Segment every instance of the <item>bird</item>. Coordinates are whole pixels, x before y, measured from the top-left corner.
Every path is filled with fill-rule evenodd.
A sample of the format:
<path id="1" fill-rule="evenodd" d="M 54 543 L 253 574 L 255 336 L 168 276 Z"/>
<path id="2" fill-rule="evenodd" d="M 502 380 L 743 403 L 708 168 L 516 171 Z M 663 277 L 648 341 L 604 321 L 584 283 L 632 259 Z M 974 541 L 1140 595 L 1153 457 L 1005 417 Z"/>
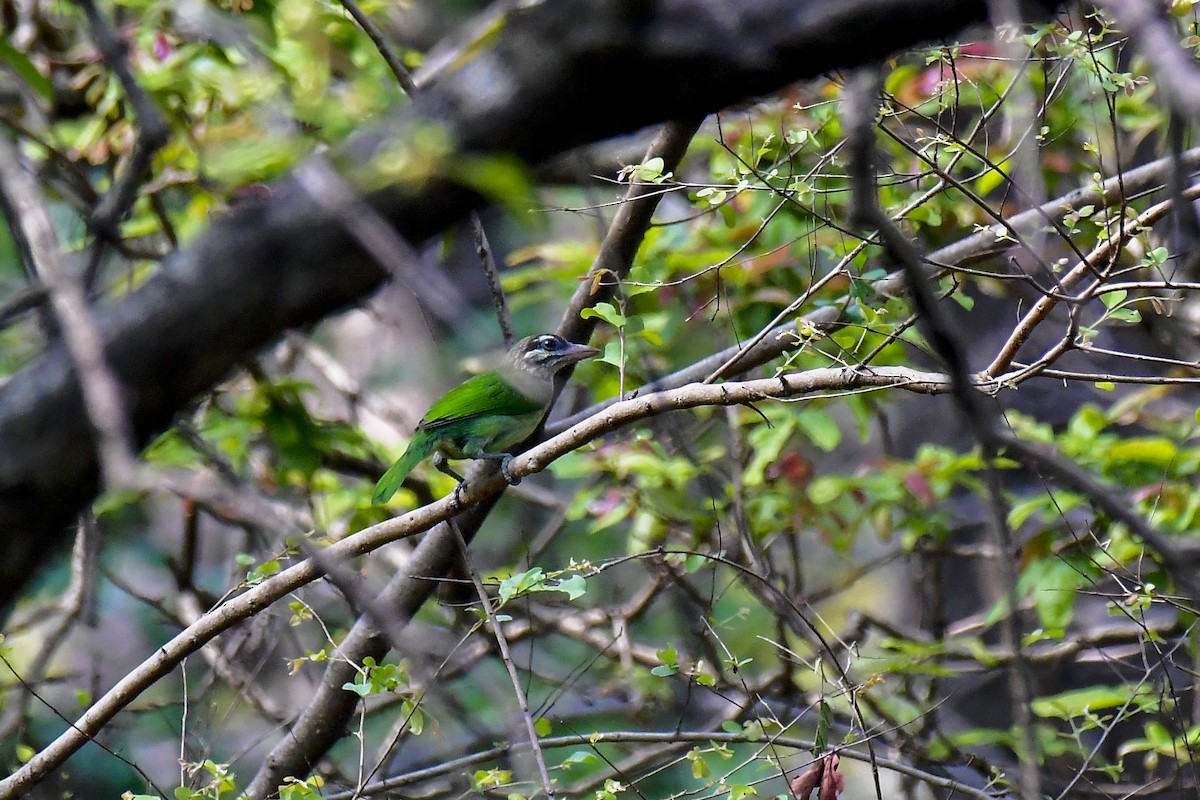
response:
<path id="1" fill-rule="evenodd" d="M 434 403 L 419 423 L 404 453 L 379 479 L 372 496 L 374 505 L 386 503 L 396 492 L 406 477 L 418 464 L 432 453 L 435 467 L 462 482 L 464 478 L 449 467 L 447 459 L 498 459 L 505 480 L 514 483 L 507 467 L 513 456 L 505 451 L 532 435 L 548 410 L 553 394 L 554 377 L 561 369 L 599 354 L 596 348 L 571 342 L 556 334 L 545 333 L 523 338 L 510 347 L 499 367 L 476 375 L 450 390 Z"/>

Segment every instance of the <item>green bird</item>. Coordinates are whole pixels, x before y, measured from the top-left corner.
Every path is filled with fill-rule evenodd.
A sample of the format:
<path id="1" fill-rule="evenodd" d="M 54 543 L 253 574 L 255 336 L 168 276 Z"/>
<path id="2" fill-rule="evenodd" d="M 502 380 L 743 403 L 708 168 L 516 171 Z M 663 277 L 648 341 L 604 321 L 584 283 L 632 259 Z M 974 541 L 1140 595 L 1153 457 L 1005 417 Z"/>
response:
<path id="1" fill-rule="evenodd" d="M 524 338 L 513 345 L 498 368 L 473 376 L 438 399 L 419 423 L 406 451 L 379 480 L 373 493 L 373 503 L 382 504 L 389 500 L 416 465 L 433 453 L 436 468 L 462 481 L 462 477 L 449 468 L 445 459 L 499 459 L 504 479 L 513 483 L 507 467 L 513 456 L 506 451 L 532 434 L 548 410 L 553 393 L 554 375 L 562 369 L 599 353 L 595 348 L 570 342 L 555 334 L 542 334 Z"/>

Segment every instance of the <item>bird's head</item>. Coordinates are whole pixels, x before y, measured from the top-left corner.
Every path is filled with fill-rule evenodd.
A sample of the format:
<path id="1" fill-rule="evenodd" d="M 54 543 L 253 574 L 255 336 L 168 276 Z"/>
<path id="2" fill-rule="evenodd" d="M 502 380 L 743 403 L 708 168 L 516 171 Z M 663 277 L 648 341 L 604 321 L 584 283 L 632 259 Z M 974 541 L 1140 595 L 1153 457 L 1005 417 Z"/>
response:
<path id="1" fill-rule="evenodd" d="M 524 371 L 532 373 L 549 380 L 560 370 L 567 366 L 596 355 L 601 351 L 589 346 L 570 342 L 560 336 L 553 334 L 540 334 L 522 339 L 514 345 L 509 354 L 515 366 Z"/>

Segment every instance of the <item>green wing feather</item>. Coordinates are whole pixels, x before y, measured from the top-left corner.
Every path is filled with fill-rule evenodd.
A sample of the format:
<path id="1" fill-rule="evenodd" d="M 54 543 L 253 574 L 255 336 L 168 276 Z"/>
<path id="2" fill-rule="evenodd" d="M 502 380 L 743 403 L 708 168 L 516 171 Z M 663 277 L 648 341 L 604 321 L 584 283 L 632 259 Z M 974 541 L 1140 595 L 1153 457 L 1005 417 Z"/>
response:
<path id="1" fill-rule="evenodd" d="M 485 417 L 502 417 L 533 418 L 533 425 L 546 405 L 516 390 L 499 372 L 489 371 L 472 377 L 437 400 L 419 424 L 405 452 L 379 480 L 373 494 L 373 503 L 383 504 L 393 496 L 410 472 L 442 443 L 450 445 L 452 454 L 456 448 L 472 452 L 496 443 L 502 444 L 515 436 L 518 441 L 528 435 L 528 425 L 518 425 L 512 430 L 513 436 L 502 436 L 494 429 L 501 420 L 493 420 L 490 426 L 481 422 L 474 423 L 478 430 L 468 426 L 456 432 L 450 426 Z M 511 427 L 512 423 L 499 425 L 501 431 Z"/>
<path id="2" fill-rule="evenodd" d="M 472 377 L 448 392 L 432 406 L 418 426 L 418 430 L 431 430 L 484 415 L 509 416 L 524 416 L 543 410 L 546 404 L 532 399 L 517 390 L 497 371 L 488 371 Z"/>
<path id="3" fill-rule="evenodd" d="M 405 452 L 385 473 L 379 480 L 375 487 L 372 499 L 375 504 L 384 504 L 394 495 L 410 472 L 435 449 L 439 437 L 426 431 L 418 429 L 410 441 Z"/>

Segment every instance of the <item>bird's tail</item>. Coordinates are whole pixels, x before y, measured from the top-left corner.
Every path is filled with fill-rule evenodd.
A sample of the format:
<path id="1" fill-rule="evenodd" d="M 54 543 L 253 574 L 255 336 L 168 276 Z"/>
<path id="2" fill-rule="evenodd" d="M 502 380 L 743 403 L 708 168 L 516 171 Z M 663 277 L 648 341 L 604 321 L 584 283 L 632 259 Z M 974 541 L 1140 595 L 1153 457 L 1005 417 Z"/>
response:
<path id="1" fill-rule="evenodd" d="M 373 503 L 378 504 L 386 503 L 397 491 L 404 480 L 417 464 L 429 455 L 436 447 L 436 437 L 423 430 L 417 430 L 404 453 L 384 474 L 376 484 L 372 498 Z"/>

